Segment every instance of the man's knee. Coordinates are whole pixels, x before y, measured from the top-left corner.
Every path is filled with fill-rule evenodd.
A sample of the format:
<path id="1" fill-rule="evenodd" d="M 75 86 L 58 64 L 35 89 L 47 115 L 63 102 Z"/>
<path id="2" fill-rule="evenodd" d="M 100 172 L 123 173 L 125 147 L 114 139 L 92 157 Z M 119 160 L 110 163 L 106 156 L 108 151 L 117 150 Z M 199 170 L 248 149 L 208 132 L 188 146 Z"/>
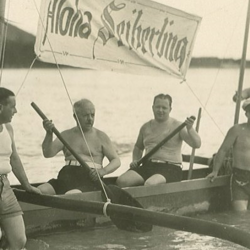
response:
<path id="1" fill-rule="evenodd" d="M 82 191 L 78 189 L 73 189 L 68 191 L 64 194 L 69 194 L 82 193 Z"/>
<path id="2" fill-rule="evenodd" d="M 133 171 L 129 170 L 129 171 L 125 173 L 119 177 L 118 178 L 116 182 L 116 184 L 120 187 L 128 187 L 132 186 L 143 185 L 144 181 L 144 180 L 140 175 Z"/>
<path id="3" fill-rule="evenodd" d="M 39 186 L 38 185 L 38 189 L 43 193 L 41 194 L 55 195 L 56 193 L 54 189 L 51 184 L 47 183 L 45 183 Z"/>
<path id="4" fill-rule="evenodd" d="M 116 183 L 119 187 L 126 187 L 127 183 L 127 179 L 126 176 L 122 175 L 121 176 L 117 178 Z"/>
<path id="5" fill-rule="evenodd" d="M 148 178 L 144 184 L 146 186 L 150 186 L 154 185 L 165 184 L 166 182 L 166 178 L 165 180 L 164 176 L 158 174 L 156 175 L 151 176 L 149 179 Z"/>

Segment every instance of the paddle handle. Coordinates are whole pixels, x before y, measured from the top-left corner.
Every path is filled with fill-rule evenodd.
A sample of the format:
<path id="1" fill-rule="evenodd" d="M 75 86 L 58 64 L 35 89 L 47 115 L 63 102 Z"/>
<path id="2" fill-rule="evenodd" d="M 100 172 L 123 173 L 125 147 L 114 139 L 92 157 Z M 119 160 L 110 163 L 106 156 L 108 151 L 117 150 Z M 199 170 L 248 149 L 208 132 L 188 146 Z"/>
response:
<path id="1" fill-rule="evenodd" d="M 76 159 L 81 165 L 83 167 L 89 172 L 90 170 L 89 166 L 85 163 L 82 159 L 72 148 L 64 139 L 61 134 L 56 128 L 57 127 L 53 127 L 52 130 L 52 131 L 63 144 L 70 152 Z M 32 101 L 31 105 L 34 109 L 39 115 L 43 120 L 49 119 L 46 116 L 38 106 L 33 102 Z"/>
<path id="2" fill-rule="evenodd" d="M 186 125 L 186 123 L 185 122 L 180 125 L 167 136 L 152 149 L 146 154 L 138 161 L 138 166 L 139 166 L 147 161 L 154 153 L 168 141 L 184 128 Z M 190 118 L 195 120 L 196 119 L 195 116 L 191 116 Z"/>
<path id="3" fill-rule="evenodd" d="M 191 156 L 190 158 L 190 162 L 188 175 L 188 179 L 189 181 L 192 177 L 192 174 L 194 162 L 195 154 L 195 148 L 192 148 Z M 196 128 L 196 132 L 199 132 L 199 128 L 201 116 L 201 112 L 202 110 L 203 109 L 199 108 L 197 121 Z"/>

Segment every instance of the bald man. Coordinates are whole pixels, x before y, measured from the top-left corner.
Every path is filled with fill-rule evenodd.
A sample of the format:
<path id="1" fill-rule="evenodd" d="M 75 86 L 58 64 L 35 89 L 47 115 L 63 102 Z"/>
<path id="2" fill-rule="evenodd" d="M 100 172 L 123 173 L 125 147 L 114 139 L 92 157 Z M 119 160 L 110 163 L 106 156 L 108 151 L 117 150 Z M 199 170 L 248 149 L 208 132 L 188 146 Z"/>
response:
<path id="1" fill-rule="evenodd" d="M 82 99 L 74 103 L 74 117 L 76 121 L 76 126 L 70 129 L 63 131 L 61 134 L 64 139 L 91 169 L 90 174 L 80 164 L 57 137 L 54 141 L 53 136 L 52 129 L 54 126 L 52 122 L 44 119 L 43 124 L 46 134 L 42 146 L 44 157 L 48 158 L 53 157 L 61 151 L 62 151 L 65 157 L 65 166 L 60 170 L 56 179 L 52 179 L 38 187 L 42 193 L 51 195 L 68 193 L 77 191 L 81 192 L 86 191 L 96 190 L 95 181 L 99 178 L 98 175 L 102 178 L 104 176 L 115 171 L 116 169 L 120 167 L 120 160 L 117 153 L 114 148 L 110 139 L 105 133 L 93 127 L 95 118 L 95 108 L 92 102 L 86 99 Z M 103 168 L 103 160 L 105 156 L 110 162 Z"/>

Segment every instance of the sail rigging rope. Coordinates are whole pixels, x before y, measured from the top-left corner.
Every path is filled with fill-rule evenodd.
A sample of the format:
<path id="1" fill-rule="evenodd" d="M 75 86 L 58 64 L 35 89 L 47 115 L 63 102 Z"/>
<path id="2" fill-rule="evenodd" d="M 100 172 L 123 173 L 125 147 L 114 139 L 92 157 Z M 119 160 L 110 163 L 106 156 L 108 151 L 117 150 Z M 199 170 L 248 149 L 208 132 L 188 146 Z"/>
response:
<path id="1" fill-rule="evenodd" d="M 208 97 L 204 105 L 201 101 L 200 99 L 195 93 L 195 92 L 192 88 L 188 82 L 186 82 L 187 85 L 190 91 L 193 95 L 198 101 L 210 118 L 216 126 L 222 135 L 224 135 L 220 127 L 213 118 L 212 116 L 207 109 L 208 104 L 214 89 L 218 76 L 220 69 L 221 71 L 222 64 L 221 64 L 218 70 L 214 79 L 212 87 L 209 92 Z M 50 41 L 49 37 L 47 37 L 47 40 L 51 49 L 53 57 L 54 57 L 55 63 L 58 70 L 64 87 L 70 102 L 71 106 L 73 107 L 73 111 L 76 115 L 76 119 L 79 124 L 79 120 L 76 113 L 68 90 L 63 76 L 59 65 L 58 64 L 56 57 L 51 44 Z M 94 166 L 95 166 L 94 160 L 87 141 L 81 127 L 79 126 L 81 133 L 86 144 L 92 161 Z M 30 71 L 38 57 L 36 57 L 33 61 L 28 71 L 22 84 L 17 93 L 18 94 L 23 86 Z M 35 0 L 33 0 L 34 5 L 39 16 L 39 19 L 42 25 L 42 27 L 45 31 L 45 26 L 44 28 L 43 23 L 41 20 L 41 16 L 39 11 Z M 224 58 L 223 56 L 222 62 L 225 58 L 225 56 L 231 41 L 228 38 L 228 43 L 225 47 Z M 97 172 L 98 176 L 98 177 L 102 185 L 102 183 L 101 178 L 98 172 L 96 166 L 95 168 Z M 235 26 L 233 30 L 232 36 L 235 31 L 236 27 L 236 25 L 239 20 L 239 16 L 237 22 L 235 22 Z M 108 201 L 108 198 L 104 187 L 103 186 L 103 190 Z M 215 10 L 220 12 L 220 9 Z M 242 3 L 242 10 L 244 6 Z M 6 35 L 7 33 L 7 28 L 6 30 Z M 6 42 L 6 38 L 5 36 L 5 40 Z"/>
<path id="2" fill-rule="evenodd" d="M 233 23 L 235 24 L 231 34 L 230 39 L 228 39 L 228 41 L 225 47 L 224 53 L 223 54 L 222 61 L 219 66 L 216 72 L 215 78 L 214 78 L 212 86 L 210 89 L 207 100 L 206 100 L 205 104 L 203 104 L 199 97 L 196 95 L 194 91 L 190 85 L 187 80 L 184 81 L 192 93 L 199 103 L 203 108 L 213 122 L 222 135 L 225 136 L 224 132 L 221 129 L 219 125 L 215 120 L 207 109 L 207 106 L 211 97 L 215 86 L 217 82 L 218 77 L 224 61 L 226 57 L 226 54 L 229 48 L 229 46 L 231 43 L 232 38 L 235 33 L 237 25 L 238 25 L 240 19 L 240 15 L 239 15 L 236 22 Z M 245 11 L 245 4 L 243 3 L 242 2 L 241 9 L 239 12 L 239 13 L 243 12 L 244 9 Z M 223 8 L 221 8 L 217 10 L 221 10 Z"/>
<path id="3" fill-rule="evenodd" d="M 7 17 L 6 19 L 4 15 L 1 21 L 0 19 L 1 22 L 3 22 L 3 31 L 4 29 L 3 35 L 1 39 L 3 40 L 1 41 L 3 45 L 2 47 L 1 54 L 0 59 L 1 57 L 1 64 L 0 81 L 0 87 L 2 84 L 2 79 L 4 64 L 5 58 L 5 54 L 7 38 L 8 25 L 9 15 L 10 5 L 10 1 L 8 1 L 7 12 Z"/>
<path id="4" fill-rule="evenodd" d="M 26 81 L 27 78 L 29 74 L 31 69 L 32 69 L 35 62 L 37 61 L 38 57 L 37 55 L 34 60 L 32 62 L 29 68 L 29 69 L 26 74 L 23 81 L 18 90 L 16 93 L 16 96 L 18 96 L 18 95 L 21 90 L 23 86 Z"/>
<path id="5" fill-rule="evenodd" d="M 82 135 L 84 141 L 86 145 L 92 162 L 102 188 L 105 196 L 107 200 L 108 203 L 110 200 L 107 193 L 105 189 L 99 173 L 97 169 L 96 165 L 94 161 L 93 156 L 90 149 L 87 141 L 81 126 L 80 125 L 79 119 L 75 110 L 71 97 L 67 88 L 66 83 L 65 81 L 59 65 L 56 58 L 52 45 L 51 45 L 49 37 L 47 35 L 47 40 L 49 45 L 52 52 L 52 57 L 53 55 L 54 60 L 60 76 L 65 90 L 71 105 L 76 118 L 77 122 L 79 125 L 80 131 Z M 45 32 L 46 28 L 44 26 L 41 16 L 36 3 L 35 0 L 33 0 L 34 5 L 39 16 L 39 19 L 44 30 Z"/>

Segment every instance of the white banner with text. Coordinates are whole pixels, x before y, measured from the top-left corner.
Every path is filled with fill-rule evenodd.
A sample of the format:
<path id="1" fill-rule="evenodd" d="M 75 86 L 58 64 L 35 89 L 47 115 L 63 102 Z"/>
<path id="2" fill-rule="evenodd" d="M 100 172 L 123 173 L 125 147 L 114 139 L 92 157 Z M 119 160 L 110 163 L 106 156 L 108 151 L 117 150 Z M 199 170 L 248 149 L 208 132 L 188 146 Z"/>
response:
<path id="1" fill-rule="evenodd" d="M 184 79 L 191 60 L 192 51 L 194 46 L 194 41 L 201 21 L 200 17 L 148 0 L 41 0 L 41 7 L 40 20 L 39 22 L 35 47 L 35 51 L 40 60 L 46 62 L 85 68 L 140 74 L 167 73 L 176 77 Z"/>

